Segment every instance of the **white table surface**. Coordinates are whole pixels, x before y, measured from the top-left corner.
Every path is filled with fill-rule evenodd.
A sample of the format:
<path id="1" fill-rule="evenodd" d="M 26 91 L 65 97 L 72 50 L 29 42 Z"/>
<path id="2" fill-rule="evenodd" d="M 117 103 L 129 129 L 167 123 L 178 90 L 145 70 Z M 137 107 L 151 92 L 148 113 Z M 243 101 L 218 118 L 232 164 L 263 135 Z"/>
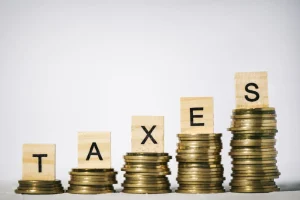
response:
<path id="1" fill-rule="evenodd" d="M 112 194 L 90 195 L 58 194 L 60 195 L 23 195 L 15 194 L 14 190 L 18 185 L 17 181 L 15 182 L 0 182 L 0 199 L 7 200 L 36 200 L 40 199 L 45 200 L 66 200 L 70 199 L 81 200 L 85 199 L 94 200 L 144 200 L 181 200 L 187 198 L 190 200 L 221 200 L 226 199 L 235 200 L 257 200 L 261 199 L 266 200 L 280 200 L 284 199 L 289 200 L 300 200 L 300 182 L 298 183 L 279 184 L 281 191 L 277 192 L 262 194 L 248 194 L 230 193 L 230 192 L 219 194 L 196 194 L 198 195 L 190 194 L 183 194 L 173 193 L 167 194 L 147 195 L 125 194 L 120 192 Z M 64 186 L 67 187 L 67 186 L 64 181 Z M 119 191 L 122 189 L 118 188 L 116 189 Z"/>

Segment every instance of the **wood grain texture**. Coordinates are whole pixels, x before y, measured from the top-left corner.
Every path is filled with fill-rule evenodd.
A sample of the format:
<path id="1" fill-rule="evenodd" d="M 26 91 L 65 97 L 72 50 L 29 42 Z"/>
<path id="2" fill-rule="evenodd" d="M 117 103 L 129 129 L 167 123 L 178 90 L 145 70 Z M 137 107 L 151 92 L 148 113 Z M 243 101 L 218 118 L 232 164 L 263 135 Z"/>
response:
<path id="1" fill-rule="evenodd" d="M 132 119 L 132 125 L 131 129 L 132 133 L 132 138 L 131 142 L 132 146 L 132 152 L 164 152 L 164 117 L 162 116 L 133 116 Z M 142 126 L 144 126 L 148 132 L 155 126 L 151 134 L 157 143 L 156 145 L 149 137 L 148 137 L 145 143 L 141 144 L 147 135 Z"/>
<path id="2" fill-rule="evenodd" d="M 78 135 L 78 168 L 111 168 L 111 133 L 109 132 L 79 132 Z M 91 155 L 88 161 L 87 157 L 90 151 L 93 142 L 95 142 L 98 148 L 103 160 L 100 160 L 98 156 L 96 155 Z M 92 152 L 96 152 L 96 148 L 92 148 Z"/>
<path id="3" fill-rule="evenodd" d="M 180 99 L 180 103 L 181 129 L 181 133 L 213 133 L 214 131 L 214 113 L 213 98 L 211 97 L 183 97 Z M 193 117 L 193 121 L 191 123 L 191 108 L 192 110 L 193 115 L 203 115 L 203 117 L 202 118 L 198 117 Z M 200 108 L 204 110 L 196 110 Z M 203 125 L 199 125 L 200 123 L 204 123 Z"/>
<path id="4" fill-rule="evenodd" d="M 24 144 L 23 147 L 23 157 L 22 178 L 24 180 L 55 180 L 56 178 L 55 174 L 56 156 L 56 145 L 54 144 Z M 38 157 L 33 157 L 33 154 L 47 154 L 47 157 L 42 157 L 41 160 L 41 172 L 39 172 L 39 166 Z"/>
<path id="5" fill-rule="evenodd" d="M 268 76 L 267 72 L 240 72 L 235 74 L 235 78 L 236 98 L 236 108 L 256 108 L 269 107 L 268 88 Z M 247 95 L 249 99 L 255 99 L 256 95 L 251 93 L 247 92 L 245 88 L 248 83 L 254 83 L 258 86 L 257 90 L 254 86 L 249 86 L 248 88 L 253 91 L 255 91 L 260 94 L 259 95 L 259 99 L 253 102 L 247 100 L 245 96 Z"/>

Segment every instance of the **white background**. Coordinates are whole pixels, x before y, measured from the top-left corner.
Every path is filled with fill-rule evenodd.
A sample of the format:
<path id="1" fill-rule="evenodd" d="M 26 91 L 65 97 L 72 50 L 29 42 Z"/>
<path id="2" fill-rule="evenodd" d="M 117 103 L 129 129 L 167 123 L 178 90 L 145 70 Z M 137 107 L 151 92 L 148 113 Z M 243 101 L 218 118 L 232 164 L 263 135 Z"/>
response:
<path id="1" fill-rule="evenodd" d="M 18 182 L 22 172 L 22 143 L 57 143 L 57 179 L 69 180 L 68 172 L 77 165 L 77 131 L 112 131 L 112 165 L 118 172 L 124 163 L 122 156 L 130 151 L 131 123 L 131 115 L 165 115 L 165 151 L 173 156 L 170 166 L 173 173 L 169 180 L 176 186 L 177 163 L 174 159 L 177 140 L 176 134 L 180 132 L 179 113 L 179 100 L 181 96 L 213 96 L 215 104 L 215 131 L 224 133 L 223 163 L 225 167 L 226 185 L 230 181 L 231 160 L 228 155 L 231 133 L 225 130 L 229 127 L 231 111 L 235 107 L 234 84 L 234 73 L 242 71 L 269 71 L 269 87 L 270 105 L 275 107 L 278 114 L 278 165 L 282 174 L 278 182 L 284 184 L 299 183 L 300 149 L 300 106 L 299 84 L 300 66 L 300 0 L 229 0 L 195 0 L 167 1 L 163 0 L 141 1 L 68 1 L 1 1 L 0 2 L 0 165 L 0 180 Z M 118 174 L 119 183 L 123 182 L 122 171 Z"/>

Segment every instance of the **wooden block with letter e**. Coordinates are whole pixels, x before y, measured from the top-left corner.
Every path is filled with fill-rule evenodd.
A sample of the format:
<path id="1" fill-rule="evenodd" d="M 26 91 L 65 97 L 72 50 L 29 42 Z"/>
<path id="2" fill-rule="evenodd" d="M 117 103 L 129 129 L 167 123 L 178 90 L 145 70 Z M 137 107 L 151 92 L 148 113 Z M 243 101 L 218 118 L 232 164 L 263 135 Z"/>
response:
<path id="1" fill-rule="evenodd" d="M 164 117 L 162 116 L 133 116 L 132 119 L 132 125 L 131 129 L 132 133 L 132 152 L 160 152 L 158 153 L 164 152 Z"/>
<path id="2" fill-rule="evenodd" d="M 55 144 L 24 144 L 23 147 L 23 156 L 22 179 L 25 180 L 56 180 L 55 171 L 56 149 L 56 148 Z"/>
<path id="3" fill-rule="evenodd" d="M 109 132 L 79 132 L 78 135 L 78 168 L 111 168 L 111 133 Z"/>
<path id="4" fill-rule="evenodd" d="M 213 133 L 214 131 L 214 115 L 213 98 L 211 97 L 183 97 L 180 99 L 181 109 L 180 107 L 181 125 L 181 133 Z"/>
<path id="5" fill-rule="evenodd" d="M 258 108 L 267 107 L 269 106 L 268 93 L 268 76 L 267 72 L 240 72 L 235 74 L 236 97 L 236 107 L 239 108 Z"/>

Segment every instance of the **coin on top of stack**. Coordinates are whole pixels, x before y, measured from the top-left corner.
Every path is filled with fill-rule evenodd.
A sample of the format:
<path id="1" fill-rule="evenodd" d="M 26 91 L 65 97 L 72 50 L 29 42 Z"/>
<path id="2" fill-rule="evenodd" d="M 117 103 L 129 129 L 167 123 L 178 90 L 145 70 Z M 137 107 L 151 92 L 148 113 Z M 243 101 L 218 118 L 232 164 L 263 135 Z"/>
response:
<path id="1" fill-rule="evenodd" d="M 14 191 L 18 194 L 57 194 L 64 193 L 64 190 L 60 180 L 53 180 L 55 181 L 47 180 L 20 180 L 19 183 L 19 187 Z"/>
<path id="2" fill-rule="evenodd" d="M 69 173 L 71 177 L 71 178 L 69 182 L 70 185 L 67 191 L 68 193 L 79 194 L 94 194 L 111 193 L 115 192 L 113 185 L 117 183 L 116 176 L 117 172 L 112 169 L 84 169 L 79 168 L 75 169 L 71 169 L 73 170 Z"/>
<path id="3" fill-rule="evenodd" d="M 125 164 L 121 171 L 127 172 L 124 174 L 125 180 L 122 186 L 124 187 L 123 191 L 124 193 L 143 194 L 156 194 L 167 193 L 171 192 L 170 187 L 170 183 L 166 175 L 170 175 L 171 172 L 168 166 L 168 163 L 171 158 L 168 153 L 148 153 L 128 153 L 124 156 Z"/>
<path id="4" fill-rule="evenodd" d="M 232 121 L 231 127 L 229 129 L 233 135 L 231 142 L 231 150 L 229 154 L 233 159 L 232 163 L 233 167 L 231 186 L 231 192 L 252 193 L 261 193 L 277 191 L 279 190 L 274 180 L 275 179 L 279 178 L 280 174 L 276 164 L 277 162 L 276 158 L 277 152 L 275 147 L 276 141 L 275 137 L 277 132 L 277 124 L 275 108 L 268 107 L 264 108 L 237 109 L 233 110 Z"/>
<path id="5" fill-rule="evenodd" d="M 176 160 L 179 162 L 178 167 L 178 175 L 177 180 L 179 187 L 175 192 L 182 193 L 218 193 L 225 192 L 223 185 L 224 178 L 223 173 L 224 169 L 221 163 L 221 157 L 220 153 L 222 149 L 222 144 L 221 140 L 222 134 L 217 134 L 213 133 L 209 134 L 188 134 L 178 134 L 179 142 L 178 144 Z"/>

